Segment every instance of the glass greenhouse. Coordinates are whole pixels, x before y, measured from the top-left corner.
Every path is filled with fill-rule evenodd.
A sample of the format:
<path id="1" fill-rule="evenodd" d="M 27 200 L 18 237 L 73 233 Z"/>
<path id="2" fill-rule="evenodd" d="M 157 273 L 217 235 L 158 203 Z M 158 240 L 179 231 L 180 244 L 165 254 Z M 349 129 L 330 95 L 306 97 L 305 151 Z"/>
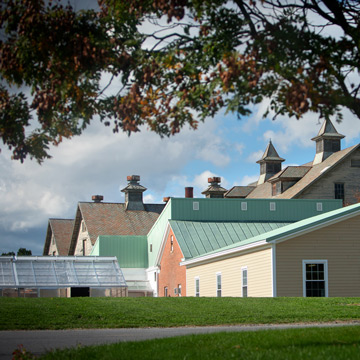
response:
<path id="1" fill-rule="evenodd" d="M 120 268 L 116 257 L 76 257 L 68 256 L 64 257 L 44 256 L 29 256 L 11 257 L 0 257 L 0 296 L 43 297 L 63 297 L 86 296 L 127 296 L 127 285 L 123 274 Z"/>

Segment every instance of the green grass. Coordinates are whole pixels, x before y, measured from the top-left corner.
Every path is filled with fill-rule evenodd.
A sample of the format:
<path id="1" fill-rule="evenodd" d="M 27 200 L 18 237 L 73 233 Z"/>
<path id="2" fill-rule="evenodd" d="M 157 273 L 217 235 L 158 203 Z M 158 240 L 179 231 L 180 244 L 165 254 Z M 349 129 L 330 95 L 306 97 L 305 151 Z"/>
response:
<path id="1" fill-rule="evenodd" d="M 85 347 L 69 350 L 56 351 L 46 354 L 42 359 L 120 359 L 201 359 L 262 359 L 266 360 L 273 359 L 311 359 L 344 360 L 360 358 L 360 326 L 332 328 L 316 328 L 281 330 L 273 330 L 238 333 L 222 333 L 206 335 L 188 336 L 173 338 L 136 342 L 120 343 L 109 345 Z"/>
<path id="2" fill-rule="evenodd" d="M 188 298 L 26 298 L 0 298 L 0 330 L 31 329 L 105 328 L 152 327 L 198 326 L 232 324 L 258 324 L 308 322 L 322 322 L 340 320 L 360 320 L 360 298 L 192 298 Z"/>

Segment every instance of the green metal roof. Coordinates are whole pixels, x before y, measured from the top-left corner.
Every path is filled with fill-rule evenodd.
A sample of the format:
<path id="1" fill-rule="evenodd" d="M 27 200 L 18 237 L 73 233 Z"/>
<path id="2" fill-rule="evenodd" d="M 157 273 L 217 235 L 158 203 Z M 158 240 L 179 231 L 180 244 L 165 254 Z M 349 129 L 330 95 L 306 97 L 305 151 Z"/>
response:
<path id="1" fill-rule="evenodd" d="M 171 214 L 170 219 L 176 220 L 193 221 L 202 221 L 207 222 L 211 221 L 220 222 L 280 222 L 292 222 L 300 220 L 320 214 L 317 210 L 317 203 L 322 203 L 322 213 L 340 208 L 342 207 L 342 201 L 333 199 L 322 200 L 296 199 L 237 199 L 195 198 L 171 198 Z M 275 211 L 270 211 L 270 203 L 275 203 Z M 247 210 L 243 210 L 242 203 L 246 203 Z M 198 203 L 195 207 L 194 211 L 194 203 Z"/>
<path id="2" fill-rule="evenodd" d="M 334 221 L 360 214 L 360 203 L 335 210 L 309 218 L 277 228 L 271 231 L 267 232 L 248 238 L 246 242 L 236 243 L 223 247 L 207 253 L 206 255 L 211 255 L 228 250 L 235 249 L 236 247 L 257 242 L 266 240 L 268 242 L 284 239 L 303 231 L 329 223 L 332 224 Z M 198 257 L 205 254 L 199 254 Z"/>
<path id="3" fill-rule="evenodd" d="M 224 222 L 195 222 L 170 220 L 169 222 L 185 258 L 188 259 L 206 254 L 228 246 L 243 244 L 249 239 L 257 235 L 265 233 L 271 230 L 280 228 L 290 224 L 287 222 L 246 222 L 242 223 Z"/>
<path id="4" fill-rule="evenodd" d="M 147 236 L 104 236 L 106 235 L 98 237 L 92 252 L 91 255 L 104 256 L 116 256 L 120 267 L 123 268 L 148 268 Z"/>

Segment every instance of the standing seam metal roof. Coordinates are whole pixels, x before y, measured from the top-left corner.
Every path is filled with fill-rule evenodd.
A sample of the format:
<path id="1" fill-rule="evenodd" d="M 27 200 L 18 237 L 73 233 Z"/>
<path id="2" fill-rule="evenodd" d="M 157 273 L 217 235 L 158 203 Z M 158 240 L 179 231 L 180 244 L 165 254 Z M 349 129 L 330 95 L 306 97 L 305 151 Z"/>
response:
<path id="1" fill-rule="evenodd" d="M 248 244 L 254 243 L 265 240 L 268 242 L 279 240 L 296 234 L 302 231 L 306 231 L 307 230 L 330 222 L 330 224 L 334 221 L 342 217 L 355 216 L 360 213 L 360 203 L 355 204 L 335 210 L 292 223 L 285 224 L 275 229 L 268 232 L 262 233 L 253 237 L 246 239 L 245 243 L 235 243 L 229 246 L 219 248 L 207 253 L 206 255 L 210 255 L 227 250 L 236 249 L 236 247 Z M 206 254 L 201 254 L 197 257 L 204 255 Z"/>
<path id="2" fill-rule="evenodd" d="M 185 259 L 190 259 L 194 257 L 200 256 L 219 249 L 236 244 L 238 245 L 250 238 L 261 234 L 267 232 L 267 229 L 277 229 L 290 224 L 289 222 L 274 222 L 270 223 L 256 222 L 237 223 L 225 222 L 196 222 L 186 221 L 168 220 L 181 249 Z"/>

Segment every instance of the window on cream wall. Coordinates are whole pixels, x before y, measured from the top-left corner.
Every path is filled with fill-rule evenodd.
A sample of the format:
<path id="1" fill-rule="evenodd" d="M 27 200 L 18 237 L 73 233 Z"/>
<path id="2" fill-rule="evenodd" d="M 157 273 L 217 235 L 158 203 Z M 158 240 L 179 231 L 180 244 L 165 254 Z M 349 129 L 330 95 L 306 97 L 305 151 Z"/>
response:
<path id="1" fill-rule="evenodd" d="M 241 270 L 242 274 L 242 297 L 247 297 L 248 295 L 248 274 L 247 267 L 243 267 Z"/>
<path id="2" fill-rule="evenodd" d="M 217 290 L 216 295 L 217 297 L 221 297 L 222 295 L 222 282 L 221 273 L 217 273 L 216 275 L 217 283 Z"/>
<path id="3" fill-rule="evenodd" d="M 195 277 L 195 297 L 199 297 L 200 295 L 200 279 L 199 277 Z"/>

